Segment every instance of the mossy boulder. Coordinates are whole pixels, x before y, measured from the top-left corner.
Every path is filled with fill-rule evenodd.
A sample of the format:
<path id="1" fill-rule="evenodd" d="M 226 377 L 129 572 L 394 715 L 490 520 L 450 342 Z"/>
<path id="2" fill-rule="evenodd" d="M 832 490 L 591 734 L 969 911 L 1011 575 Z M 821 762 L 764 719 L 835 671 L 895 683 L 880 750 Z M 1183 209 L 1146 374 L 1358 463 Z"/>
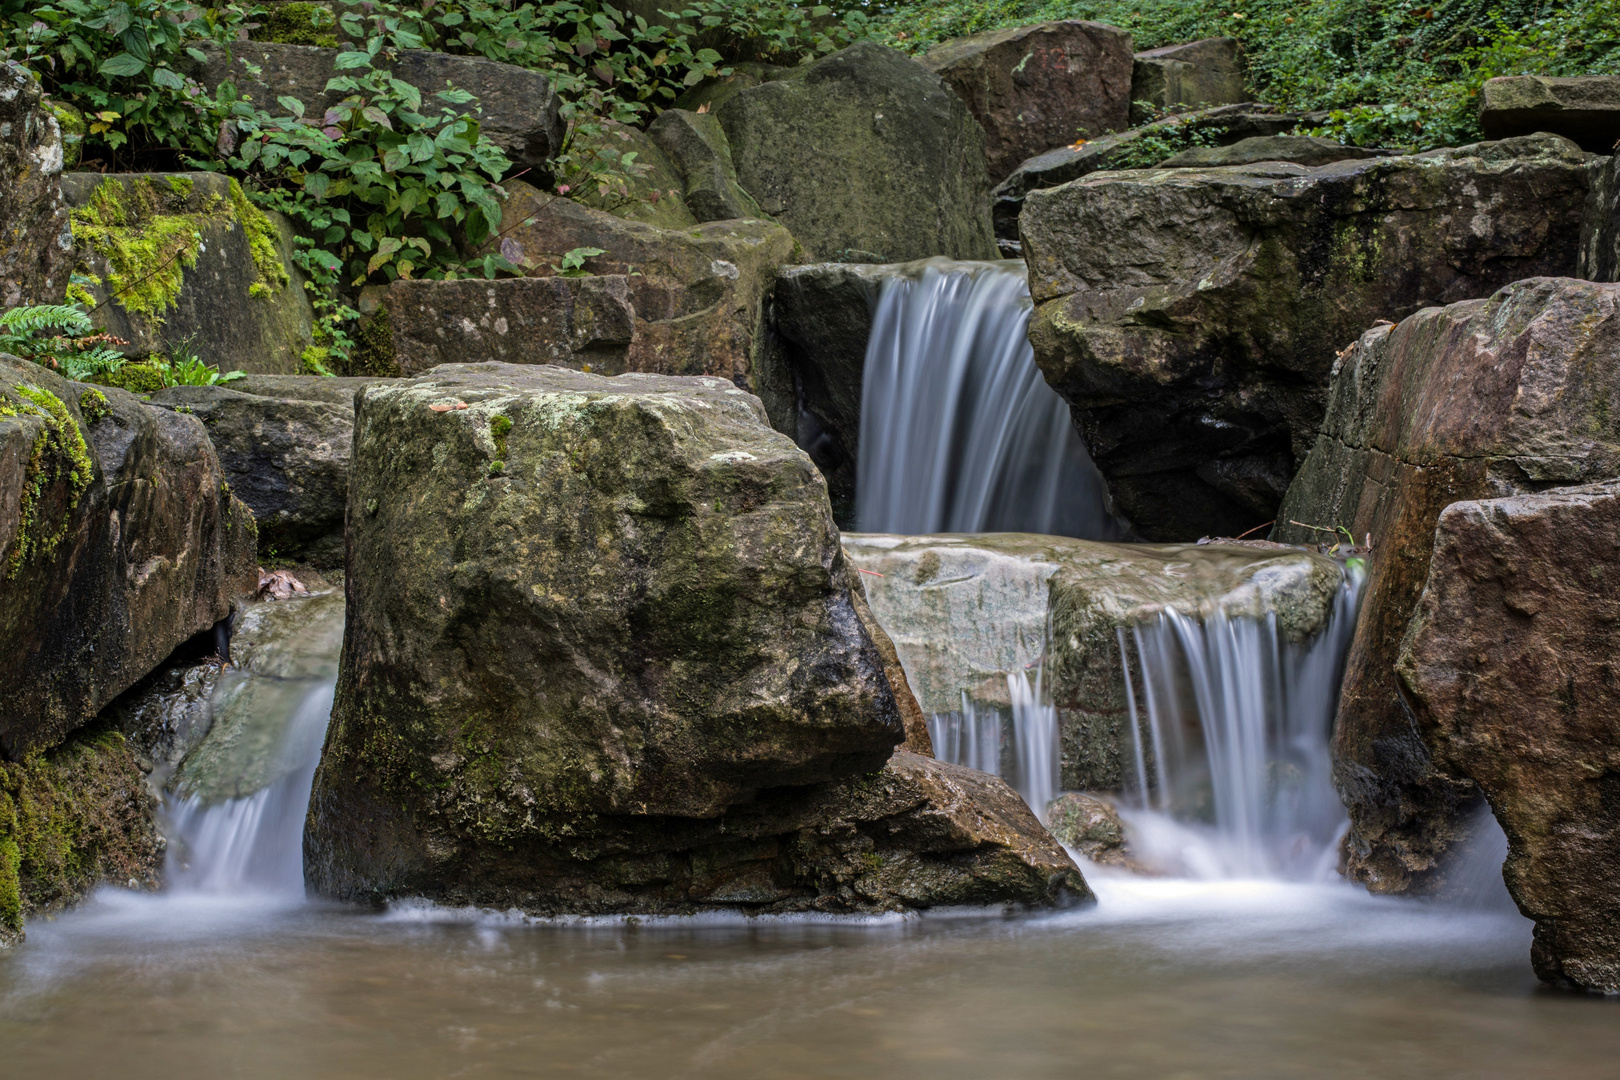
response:
<path id="1" fill-rule="evenodd" d="M 1236 535 L 1277 518 L 1284 490 L 1318 434 L 1335 356 L 1377 319 L 1398 320 L 1426 306 L 1485 296 L 1520 277 L 1573 272 L 1592 158 L 1566 139 L 1540 135 L 1403 157 L 1343 162 L 1312 168 L 1282 164 L 1104 173 L 1029 195 L 1020 225 L 1036 309 L 1029 329 L 1037 361 L 1050 384 L 1072 404 L 1090 452 L 1122 513 L 1150 540 L 1189 540 L 1205 535 Z"/>
<path id="2" fill-rule="evenodd" d="M 649 127 L 648 133 L 682 177 L 684 203 L 698 221 L 714 221 L 741 218 L 761 219 L 766 216 L 751 196 L 740 186 L 725 131 L 715 114 L 672 108 L 661 113 Z"/>
<path id="3" fill-rule="evenodd" d="M 157 805 L 145 779 L 136 754 L 117 730 L 99 722 L 49 751 L 14 762 L 0 761 L 0 948 L 22 939 L 26 918 L 54 912 L 75 904 L 102 882 L 154 891 L 158 886 L 164 846 L 155 824 Z"/>
<path id="4" fill-rule="evenodd" d="M 1285 546 L 1113 544 L 1025 534 L 993 534 L 915 537 L 845 533 L 844 550 L 862 571 L 871 610 L 893 641 L 922 710 L 929 715 L 961 711 L 964 696 L 976 706 L 1006 710 L 1011 703 L 1006 679 L 1044 665 L 1044 684 L 1058 710 L 1061 786 L 1068 790 L 1118 791 L 1125 781 L 1131 752 L 1129 705 L 1118 635 L 1171 609 L 1201 620 L 1218 611 L 1230 617 L 1274 618 L 1284 640 L 1298 643 L 1311 639 L 1325 627 L 1344 576 L 1335 560 Z"/>
<path id="5" fill-rule="evenodd" d="M 93 309 L 96 327 L 129 343 L 122 348 L 128 356 L 193 354 L 223 370 L 294 374 L 302 370 L 302 354 L 312 343 L 313 309 L 292 259 L 292 231 L 284 217 L 253 207 L 236 181 L 214 173 L 152 174 L 69 173 L 62 186 L 70 207 L 79 272 L 90 284 L 74 286 L 75 297 Z"/>
<path id="6" fill-rule="evenodd" d="M 0 308 L 29 304 L 60 303 L 68 286 L 72 268 L 72 239 L 68 227 L 68 211 L 62 197 L 60 182 L 64 159 L 63 133 L 57 118 L 44 102 L 42 90 L 28 69 L 9 59 L 0 66 Z"/>
<path id="7" fill-rule="evenodd" d="M 260 557 L 296 559 L 322 567 L 339 567 L 343 564 L 345 508 L 356 389 L 378 380 L 265 374 L 236 380 L 226 385 L 164 388 L 150 396 L 152 404 L 186 410 L 203 422 L 232 492 L 251 509 L 258 526 Z"/>
<path id="8" fill-rule="evenodd" d="M 1154 119 L 1155 114 L 1245 102 L 1244 54 L 1240 43 L 1235 38 L 1217 37 L 1135 53 L 1129 94 L 1132 124 L 1140 124 Z"/>
<path id="9" fill-rule="evenodd" d="M 1352 818 L 1345 849 L 1347 874 L 1379 892 L 1418 893 L 1437 891 L 1450 871 L 1452 850 L 1479 798 L 1474 782 L 1436 765 L 1412 717 L 1411 703 L 1397 679 L 1396 660 L 1431 568 L 1436 526 L 1445 507 L 1460 500 L 1507 496 L 1620 476 L 1620 285 L 1539 277 L 1515 283 L 1484 299 L 1431 308 L 1365 333 L 1336 365 L 1323 428 L 1279 512 L 1278 539 L 1310 543 L 1328 529 L 1343 528 L 1359 540 L 1370 535 L 1366 585 L 1345 675 L 1334 738 L 1334 780 Z"/>
<path id="10" fill-rule="evenodd" d="M 165 659 L 176 646 L 228 616 L 231 599 L 254 588 L 256 536 L 251 512 L 231 495 L 204 427 L 196 417 L 152 407 L 122 391 L 71 383 L 32 363 L 0 355 L 0 701 L 0 755 L 15 761 L 56 744 Z"/>
<path id="11" fill-rule="evenodd" d="M 724 127 L 740 184 L 765 212 L 788 228 L 810 258 L 872 262 L 902 261 L 938 255 L 967 259 L 997 256 L 988 213 L 988 181 L 983 132 L 960 98 L 937 75 L 900 52 L 871 43 L 860 43 L 735 93 L 713 109 Z"/>

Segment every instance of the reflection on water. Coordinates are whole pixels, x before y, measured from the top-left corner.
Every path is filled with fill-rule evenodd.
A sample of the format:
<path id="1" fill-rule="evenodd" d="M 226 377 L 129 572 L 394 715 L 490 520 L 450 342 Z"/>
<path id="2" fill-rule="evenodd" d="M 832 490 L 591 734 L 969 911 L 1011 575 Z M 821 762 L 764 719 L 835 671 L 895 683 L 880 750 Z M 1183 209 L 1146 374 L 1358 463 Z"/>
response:
<path id="1" fill-rule="evenodd" d="M 58 922 L 34 924 L 26 944 L 0 958 L 0 1044 L 8 1077 L 400 1077 L 574 1075 L 600 1077 L 1442 1077 L 1612 1077 L 1620 1038 L 1614 1004 L 1536 991 L 1528 966 L 1529 924 L 1516 916 L 1369 897 L 1351 886 L 1138 879 L 1092 871 L 1100 905 L 1087 911 L 1020 920 L 906 919 L 864 924 L 799 922 L 551 925 L 417 907 L 380 915 L 348 909 L 192 895 L 149 897 L 113 892 Z"/>

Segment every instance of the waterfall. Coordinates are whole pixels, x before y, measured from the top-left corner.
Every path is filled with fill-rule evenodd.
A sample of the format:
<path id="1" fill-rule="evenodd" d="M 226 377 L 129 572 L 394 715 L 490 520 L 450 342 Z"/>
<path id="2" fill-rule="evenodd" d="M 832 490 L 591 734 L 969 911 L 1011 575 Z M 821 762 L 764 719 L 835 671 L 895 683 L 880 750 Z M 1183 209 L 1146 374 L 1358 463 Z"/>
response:
<path id="1" fill-rule="evenodd" d="M 1129 814 L 1140 856 L 1164 869 L 1204 877 L 1272 877 L 1316 880 L 1332 872 L 1346 815 L 1331 782 L 1330 739 L 1345 655 L 1354 626 L 1362 572 L 1351 570 L 1324 630 L 1309 642 L 1296 644 L 1282 639 L 1274 618 L 1231 617 L 1218 610 L 1199 621 L 1171 609 L 1129 631 L 1140 674 L 1140 713 L 1122 633 L 1121 649 L 1131 701 L 1135 814 Z"/>
<path id="2" fill-rule="evenodd" d="M 1059 782 L 1058 734 L 1055 708 L 1043 693 L 1044 671 L 1037 665 L 1033 674 L 1021 672 L 1007 674 L 1008 711 L 977 705 L 964 691 L 960 713 L 934 713 L 928 721 L 935 754 L 938 759 L 1006 777 L 1035 814 L 1044 821 L 1046 808 L 1057 793 Z M 1010 745 L 1003 743 L 1010 732 Z"/>
<path id="3" fill-rule="evenodd" d="M 958 263 L 931 259 L 916 277 L 898 273 L 883 282 L 864 361 L 856 493 L 858 524 L 863 531 L 906 533 L 1017 531 L 1100 539 L 1117 539 L 1123 530 L 1109 511 L 1104 483 L 1076 433 L 1066 403 L 1044 382 L 1026 335 L 1032 305 L 1022 262 Z"/>

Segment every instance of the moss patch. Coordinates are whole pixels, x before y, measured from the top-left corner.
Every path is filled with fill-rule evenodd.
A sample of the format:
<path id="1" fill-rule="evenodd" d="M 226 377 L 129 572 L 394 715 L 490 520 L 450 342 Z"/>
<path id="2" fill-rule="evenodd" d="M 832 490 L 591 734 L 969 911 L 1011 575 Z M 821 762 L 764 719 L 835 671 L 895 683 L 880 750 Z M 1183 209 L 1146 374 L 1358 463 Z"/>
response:
<path id="1" fill-rule="evenodd" d="M 3 577 L 13 578 L 30 558 L 49 558 L 68 533 L 74 508 L 94 477 L 94 464 L 76 419 L 61 400 L 48 391 L 26 384 L 11 388 L 9 393 L 0 393 L 0 416 L 38 415 L 45 421 L 31 448 L 24 476 L 17 532 Z M 50 512 L 51 503 L 61 500 L 61 513 Z"/>
<path id="2" fill-rule="evenodd" d="M 389 313 L 386 306 L 379 306 L 370 320 L 361 325 L 354 336 L 354 347 L 345 374 L 358 376 L 397 377 L 401 374 L 394 345 Z"/>
<path id="3" fill-rule="evenodd" d="M 20 936 L 25 915 L 59 909 L 77 901 L 102 881 L 155 885 L 161 850 L 153 822 L 155 804 L 131 749 L 111 724 L 96 722 L 57 748 L 19 763 L 0 763 L 0 944 Z"/>
<path id="4" fill-rule="evenodd" d="M 264 213 L 250 202 L 237 181 L 232 179 L 229 183 L 231 205 L 236 218 L 248 239 L 252 258 L 261 281 L 250 287 L 250 294 L 260 285 L 268 288 L 261 295 L 268 297 L 270 289 L 279 289 L 286 286 L 290 279 L 280 254 L 278 232 L 274 225 Z"/>
<path id="5" fill-rule="evenodd" d="M 98 374 L 94 380 L 102 385 L 110 386 L 138 394 L 151 394 L 164 387 L 163 374 L 154 366 L 147 363 L 126 363 L 113 372 Z"/>
<path id="6" fill-rule="evenodd" d="M 253 40 L 278 43 L 333 48 L 338 46 L 333 17 L 321 5 L 301 2 L 275 5 L 263 15 L 259 27 L 251 33 Z"/>

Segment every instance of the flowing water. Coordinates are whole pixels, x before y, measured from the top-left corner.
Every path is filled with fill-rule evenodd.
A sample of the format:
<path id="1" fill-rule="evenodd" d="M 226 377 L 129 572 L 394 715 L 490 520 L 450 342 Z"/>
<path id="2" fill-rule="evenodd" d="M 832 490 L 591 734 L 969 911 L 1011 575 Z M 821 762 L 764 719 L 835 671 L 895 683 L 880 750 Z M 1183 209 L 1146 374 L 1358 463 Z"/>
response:
<path id="1" fill-rule="evenodd" d="M 1096 539 L 1117 539 L 1123 528 L 1109 511 L 1104 483 L 1074 429 L 1067 404 L 1044 382 L 1025 334 L 1032 307 L 1022 262 L 968 263 L 929 260 L 917 275 L 895 274 L 883 282 L 865 357 L 856 487 L 857 521 L 862 531 L 904 533 L 1018 531 Z"/>

